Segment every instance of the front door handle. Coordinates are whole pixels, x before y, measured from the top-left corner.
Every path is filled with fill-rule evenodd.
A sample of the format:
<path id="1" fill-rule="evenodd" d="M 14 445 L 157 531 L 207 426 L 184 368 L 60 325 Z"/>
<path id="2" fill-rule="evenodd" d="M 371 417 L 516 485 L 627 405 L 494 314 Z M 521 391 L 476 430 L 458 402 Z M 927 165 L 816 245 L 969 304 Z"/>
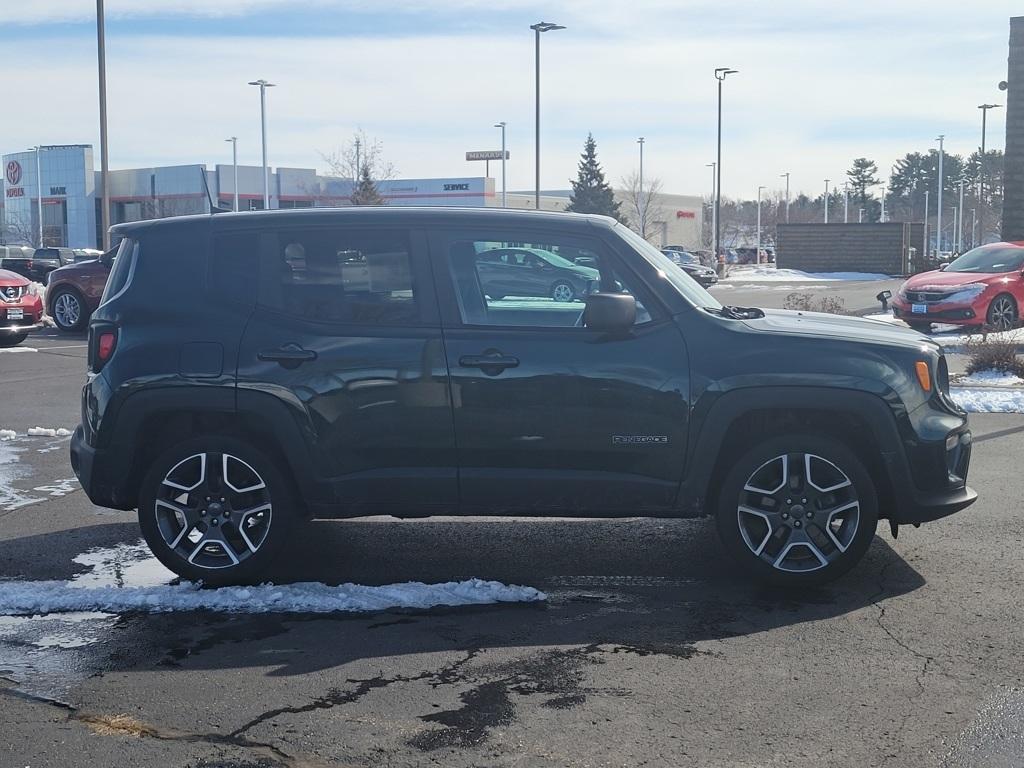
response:
<path id="1" fill-rule="evenodd" d="M 470 355 L 459 357 L 459 363 L 461 367 L 473 367 L 482 369 L 485 374 L 492 375 L 496 375 L 507 368 L 517 367 L 519 364 L 519 359 L 515 357 L 504 355 L 500 353 L 489 351 L 482 355 Z"/>
<path id="2" fill-rule="evenodd" d="M 262 350 L 257 353 L 258 360 L 266 362 L 278 362 L 282 367 L 293 369 L 306 362 L 317 360 L 317 353 L 312 350 L 307 350 L 295 343 L 287 343 L 276 349 Z"/>

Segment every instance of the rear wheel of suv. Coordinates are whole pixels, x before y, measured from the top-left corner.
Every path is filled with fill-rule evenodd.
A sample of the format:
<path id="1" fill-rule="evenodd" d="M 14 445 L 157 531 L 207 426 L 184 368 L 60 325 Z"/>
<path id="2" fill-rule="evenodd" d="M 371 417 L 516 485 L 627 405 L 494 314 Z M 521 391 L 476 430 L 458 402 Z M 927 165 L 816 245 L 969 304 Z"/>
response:
<path id="1" fill-rule="evenodd" d="M 990 303 L 986 315 L 987 324 L 997 331 L 1004 331 L 1009 330 L 1016 326 L 1018 319 L 1018 307 L 1012 296 L 1005 294 L 999 294 Z"/>
<path id="2" fill-rule="evenodd" d="M 73 288 L 59 288 L 50 299 L 51 315 L 58 330 L 66 332 L 75 332 L 81 330 L 88 318 L 82 298 Z"/>
<path id="3" fill-rule="evenodd" d="M 831 438 L 800 433 L 767 439 L 746 452 L 733 465 L 722 484 L 716 513 L 718 532 L 727 550 L 748 572 L 762 580 L 782 586 L 807 586 L 828 582 L 846 572 L 865 554 L 877 526 L 877 503 L 875 487 L 861 461 L 845 445 Z"/>
<path id="4" fill-rule="evenodd" d="M 258 580 L 266 567 L 279 552 L 294 524 L 295 514 L 291 489 L 285 478 L 266 455 L 237 439 L 222 437 L 199 437 L 178 444 L 163 453 L 153 464 L 143 480 L 139 501 L 139 519 L 143 534 L 154 555 L 167 567 L 184 578 L 215 585 L 251 583 Z"/>

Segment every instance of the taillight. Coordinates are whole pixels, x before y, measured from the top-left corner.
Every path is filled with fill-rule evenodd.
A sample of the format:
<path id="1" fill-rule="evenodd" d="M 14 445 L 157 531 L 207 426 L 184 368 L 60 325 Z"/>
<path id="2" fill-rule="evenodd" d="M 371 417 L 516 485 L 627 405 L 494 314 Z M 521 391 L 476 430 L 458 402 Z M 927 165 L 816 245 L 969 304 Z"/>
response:
<path id="1" fill-rule="evenodd" d="M 98 337 L 97 356 L 98 361 L 102 364 L 109 360 L 114 350 L 116 339 L 116 333 L 107 331 L 100 333 Z"/>

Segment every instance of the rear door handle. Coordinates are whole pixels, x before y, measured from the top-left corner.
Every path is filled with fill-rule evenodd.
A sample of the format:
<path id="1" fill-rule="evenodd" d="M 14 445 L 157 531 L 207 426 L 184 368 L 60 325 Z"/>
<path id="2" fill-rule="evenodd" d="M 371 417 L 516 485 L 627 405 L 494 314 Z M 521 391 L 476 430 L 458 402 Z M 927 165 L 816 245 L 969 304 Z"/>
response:
<path id="1" fill-rule="evenodd" d="M 317 353 L 312 350 L 307 350 L 295 343 L 287 343 L 276 349 L 262 350 L 257 353 L 258 360 L 268 362 L 277 362 L 285 368 L 295 368 L 305 362 L 317 360 Z"/>
<path id="2" fill-rule="evenodd" d="M 486 373 L 497 373 L 507 368 L 517 367 L 520 363 L 518 358 L 497 353 L 489 353 L 482 355 L 470 355 L 459 357 L 459 363 L 461 367 L 473 367 L 482 369 Z"/>

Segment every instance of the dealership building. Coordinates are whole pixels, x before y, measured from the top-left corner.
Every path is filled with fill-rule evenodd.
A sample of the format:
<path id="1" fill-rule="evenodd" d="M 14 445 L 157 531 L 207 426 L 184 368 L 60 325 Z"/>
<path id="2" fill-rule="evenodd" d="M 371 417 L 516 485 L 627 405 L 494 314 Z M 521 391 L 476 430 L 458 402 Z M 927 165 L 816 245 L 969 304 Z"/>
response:
<path id="1" fill-rule="evenodd" d="M 102 242 L 101 181 L 91 144 L 45 146 L 2 156 L 3 180 L 0 219 L 4 224 L 1 243 L 37 243 L 41 208 L 44 244 L 77 248 L 96 248 Z M 232 209 L 235 200 L 234 165 L 193 165 L 110 170 L 111 223 L 209 212 L 211 198 L 221 207 Z M 392 205 L 500 207 L 503 199 L 492 177 L 458 177 L 434 179 L 397 179 L 381 181 L 378 186 L 383 198 Z M 270 208 L 295 208 L 347 206 L 355 184 L 349 179 L 318 175 L 314 169 L 278 167 L 269 173 Z M 657 194 L 646 204 L 651 208 L 652 241 L 659 245 L 679 244 L 696 249 L 701 241 L 703 202 L 699 196 Z M 261 166 L 237 166 L 239 211 L 263 209 L 263 182 Z M 545 210 L 564 210 L 569 201 L 570 190 L 543 191 L 539 206 Z M 505 198 L 508 207 L 533 209 L 535 202 L 533 193 L 511 192 Z M 624 193 L 617 193 L 625 216 L 629 215 Z"/>

